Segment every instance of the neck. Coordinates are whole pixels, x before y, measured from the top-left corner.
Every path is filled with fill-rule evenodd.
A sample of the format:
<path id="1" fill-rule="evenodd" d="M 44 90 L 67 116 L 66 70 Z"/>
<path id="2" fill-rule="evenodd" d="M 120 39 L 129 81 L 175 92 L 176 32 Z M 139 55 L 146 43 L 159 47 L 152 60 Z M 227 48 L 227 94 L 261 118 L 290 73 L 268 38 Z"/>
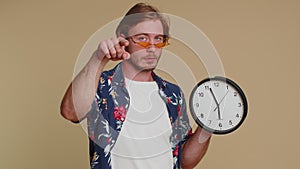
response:
<path id="1" fill-rule="evenodd" d="M 125 62 L 123 62 L 122 65 L 122 70 L 125 77 L 132 80 L 137 81 L 141 81 L 145 82 L 149 81 L 153 81 L 152 72 L 152 70 L 138 70 L 133 67 L 127 63 Z"/>

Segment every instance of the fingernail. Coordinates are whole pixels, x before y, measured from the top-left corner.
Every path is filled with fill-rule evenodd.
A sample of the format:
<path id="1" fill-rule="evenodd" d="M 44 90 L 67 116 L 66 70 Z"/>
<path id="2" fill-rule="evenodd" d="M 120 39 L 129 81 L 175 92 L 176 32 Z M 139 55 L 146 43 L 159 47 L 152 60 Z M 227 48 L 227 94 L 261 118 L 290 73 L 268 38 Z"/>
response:
<path id="1" fill-rule="evenodd" d="M 125 60 L 129 59 L 129 54 L 123 54 L 123 56 Z"/>

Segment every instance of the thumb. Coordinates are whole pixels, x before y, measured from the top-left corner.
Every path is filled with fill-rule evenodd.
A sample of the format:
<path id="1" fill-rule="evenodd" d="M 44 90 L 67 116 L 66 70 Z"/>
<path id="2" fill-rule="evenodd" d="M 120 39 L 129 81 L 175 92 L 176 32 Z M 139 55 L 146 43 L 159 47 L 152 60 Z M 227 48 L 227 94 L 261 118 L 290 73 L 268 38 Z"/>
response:
<path id="1" fill-rule="evenodd" d="M 122 53 L 122 58 L 125 60 L 130 58 L 130 53 L 125 50 L 125 46 L 122 46 L 123 54 Z"/>

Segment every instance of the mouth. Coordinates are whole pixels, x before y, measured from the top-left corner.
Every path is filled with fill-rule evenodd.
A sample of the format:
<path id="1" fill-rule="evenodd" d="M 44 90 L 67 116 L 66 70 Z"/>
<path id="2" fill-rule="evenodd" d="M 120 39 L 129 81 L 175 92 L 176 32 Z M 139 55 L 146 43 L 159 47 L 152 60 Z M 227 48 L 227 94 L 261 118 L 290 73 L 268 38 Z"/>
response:
<path id="1" fill-rule="evenodd" d="M 158 59 L 154 58 L 145 58 L 146 61 L 156 61 Z"/>
<path id="2" fill-rule="evenodd" d="M 144 61 L 145 59 L 148 63 L 149 62 L 157 61 L 157 57 L 153 56 L 147 56 L 149 57 L 144 57 Z"/>

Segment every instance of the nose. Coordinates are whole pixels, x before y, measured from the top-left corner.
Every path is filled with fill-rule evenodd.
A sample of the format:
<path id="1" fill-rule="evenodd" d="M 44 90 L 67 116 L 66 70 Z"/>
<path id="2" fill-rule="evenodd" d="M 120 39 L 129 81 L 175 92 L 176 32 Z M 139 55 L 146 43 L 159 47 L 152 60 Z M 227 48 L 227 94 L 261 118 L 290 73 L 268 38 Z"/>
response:
<path id="1" fill-rule="evenodd" d="M 156 48 L 154 44 L 152 44 L 147 48 L 147 52 L 155 52 Z"/>
<path id="2" fill-rule="evenodd" d="M 156 41 L 152 38 L 150 38 L 150 42 L 151 44 L 147 49 L 148 52 L 155 52 L 156 48 L 157 47 L 153 44 L 156 43 L 153 41 Z"/>

